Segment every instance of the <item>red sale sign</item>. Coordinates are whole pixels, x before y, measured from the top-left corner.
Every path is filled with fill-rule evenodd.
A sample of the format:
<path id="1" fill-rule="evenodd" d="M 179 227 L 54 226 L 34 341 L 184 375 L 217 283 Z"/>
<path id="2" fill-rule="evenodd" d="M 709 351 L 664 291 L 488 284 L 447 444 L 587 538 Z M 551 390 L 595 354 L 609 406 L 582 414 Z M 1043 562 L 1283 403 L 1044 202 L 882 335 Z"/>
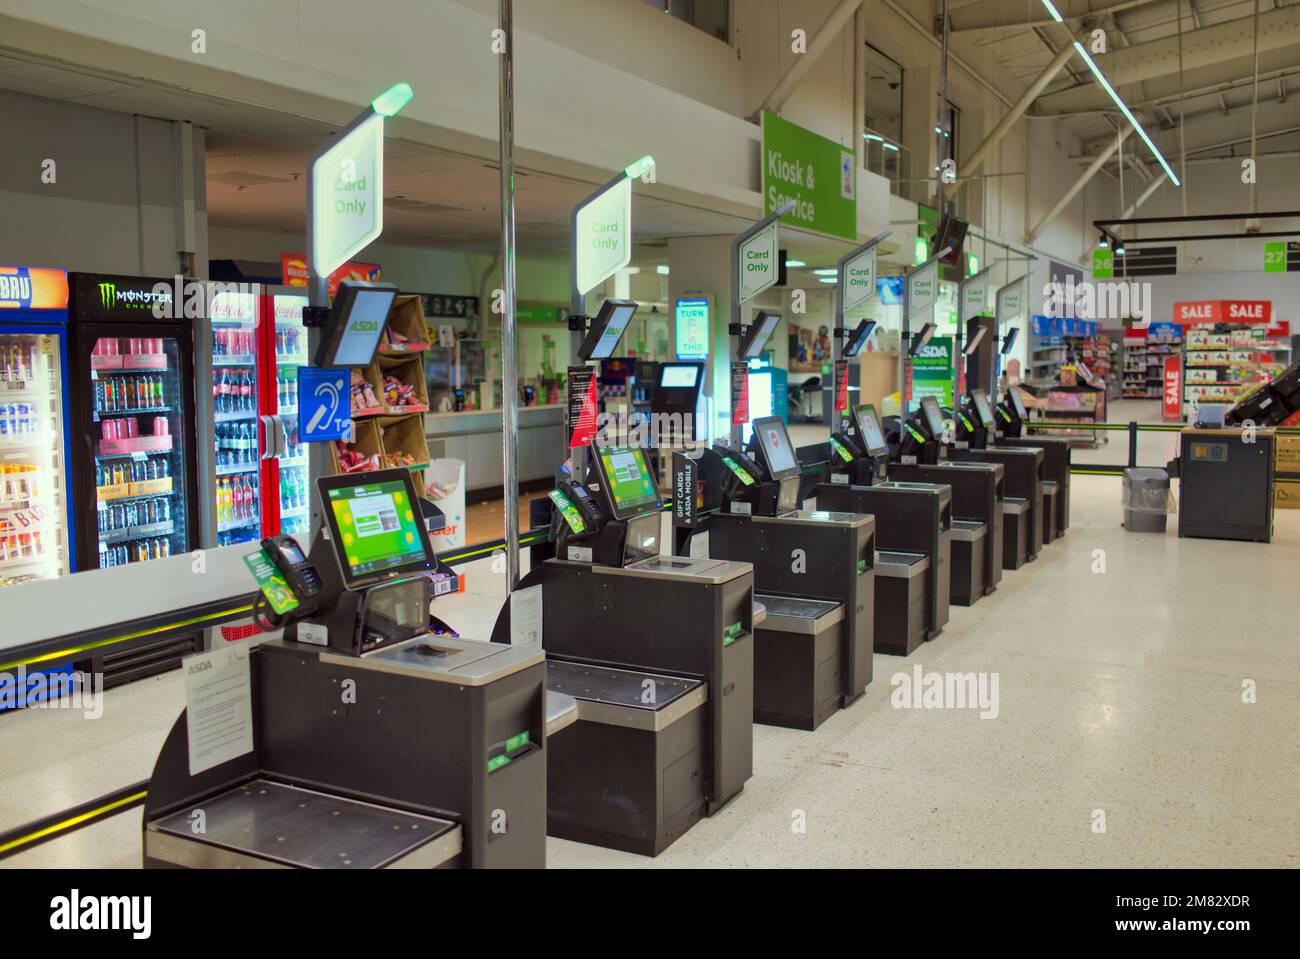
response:
<path id="1" fill-rule="evenodd" d="M 1174 318 L 1177 323 L 1184 325 L 1206 325 L 1220 323 L 1253 324 L 1267 324 L 1271 322 L 1271 301 L 1219 300 L 1174 302 Z"/>
<path id="2" fill-rule="evenodd" d="M 1165 357 L 1163 373 L 1164 390 L 1163 395 L 1163 420 L 1168 421 L 1182 421 L 1182 381 L 1181 358 L 1176 355 L 1169 355 Z"/>

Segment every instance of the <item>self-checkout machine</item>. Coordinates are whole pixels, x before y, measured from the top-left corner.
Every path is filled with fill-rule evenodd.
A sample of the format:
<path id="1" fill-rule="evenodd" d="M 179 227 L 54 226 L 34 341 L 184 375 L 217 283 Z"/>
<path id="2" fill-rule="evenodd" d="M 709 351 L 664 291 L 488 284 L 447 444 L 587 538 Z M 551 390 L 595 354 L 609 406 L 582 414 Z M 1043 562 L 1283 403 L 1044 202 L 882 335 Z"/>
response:
<path id="1" fill-rule="evenodd" d="M 650 160 L 621 172 L 574 209 L 573 324 L 578 365 L 570 368 L 569 461 L 550 496 L 553 554 L 521 579 L 516 597 L 538 589 L 541 644 L 547 658 L 549 690 L 576 701 L 576 721 L 548 741 L 547 827 L 550 835 L 655 856 L 701 819 L 717 812 L 738 795 L 752 774 L 753 575 L 750 564 L 662 555 L 663 503 L 644 447 L 602 442 L 597 426 L 595 371 L 586 363 L 614 352 L 631 315 L 620 301 L 607 302 L 593 319 L 583 315 L 585 294 L 626 265 L 630 256 L 631 181 Z M 520 609 L 511 603 L 498 620 L 493 637 L 518 643 Z"/>
<path id="2" fill-rule="evenodd" d="M 859 463 L 846 462 L 837 450 L 831 459 L 832 473 L 814 490 L 819 508 L 874 514 L 880 597 L 877 601 L 875 651 L 904 655 L 941 632 L 949 619 L 952 506 L 952 491 L 949 485 L 901 480 L 880 476 L 881 459 L 861 455 L 864 447 L 854 441 L 848 430 L 861 430 L 853 416 L 835 440 L 859 453 Z M 947 248 L 906 273 L 903 319 L 900 341 L 900 394 L 905 407 L 910 401 L 910 362 L 934 332 L 934 324 L 926 322 L 915 338 L 911 334 L 908 316 L 927 316 L 937 299 L 939 263 Z"/>
<path id="3" fill-rule="evenodd" d="M 292 536 L 272 537 L 245 558 L 261 589 L 254 620 L 283 636 L 256 645 L 234 644 L 185 660 L 187 707 L 165 742 L 154 769 L 144 815 L 144 859 L 146 866 L 353 868 L 464 866 L 540 866 L 545 864 L 545 667 L 541 652 L 465 640 L 429 612 L 434 598 L 452 589 L 456 578 L 432 553 L 424 510 L 409 470 L 387 470 L 328 477 L 321 444 L 350 436 L 348 369 L 371 364 L 396 290 L 386 284 L 344 283 L 330 305 L 324 277 L 381 233 L 383 122 L 411 98 L 410 86 L 401 83 L 381 96 L 314 157 L 308 171 L 312 307 L 305 318 L 319 388 L 305 391 L 300 402 L 300 437 L 311 445 L 317 495 L 312 505 L 314 542 L 308 555 Z"/>
<path id="4" fill-rule="evenodd" d="M 685 528 L 678 509 L 673 520 L 684 533 L 677 541 L 677 553 L 688 553 L 693 534 L 707 531 L 709 557 L 753 563 L 756 599 L 767 615 L 754 629 L 754 721 L 813 730 L 835 711 L 861 698 L 872 678 L 872 632 L 874 597 L 874 519 L 830 510 L 800 510 L 800 466 L 783 421 L 778 416 L 754 420 L 748 453 L 742 443 L 742 430 L 749 426 L 746 385 L 749 360 L 759 357 L 781 321 L 780 314 L 760 310 L 750 325 L 742 325 L 742 304 L 776 282 L 779 219 L 793 207 L 788 203 L 735 238 L 732 245 L 732 411 L 730 436 L 702 452 L 688 467 L 692 480 L 682 480 L 679 463 L 675 488 L 689 490 L 698 475 L 703 503 Z"/>
<path id="5" fill-rule="evenodd" d="M 1000 347 L 990 351 L 993 368 L 987 380 L 979 377 L 995 419 L 987 424 L 974 416 L 975 399 L 969 396 L 966 413 L 975 423 L 958 425 L 958 441 L 968 441 L 969 448 L 1038 449 L 1043 450 L 1043 478 L 1044 512 L 1042 528 L 1044 546 L 1063 535 L 1069 524 L 1071 467 L 1071 443 L 1068 439 L 1054 436 L 1025 435 L 1029 418 L 1019 389 L 1014 385 L 1008 385 L 1000 401 L 996 399 L 996 387 L 999 377 L 999 368 L 1014 348 L 1019 330 L 1011 327 L 1000 340 Z"/>
<path id="6" fill-rule="evenodd" d="M 341 868 L 544 865 L 544 760 L 537 753 L 543 740 L 544 665 L 540 653 L 463 639 L 429 612 L 435 597 L 453 589 L 456 575 L 434 557 L 408 469 L 319 478 L 317 485 L 328 523 L 308 556 L 289 535 L 268 539 L 246 558 L 262 590 L 253 618 L 269 630 L 283 629 L 283 639 L 234 646 L 185 661 L 188 709 L 170 733 L 152 774 L 145 815 L 144 860 L 148 866 Z"/>
<path id="7" fill-rule="evenodd" d="M 925 444 L 917 442 L 916 431 L 925 432 L 924 411 L 919 416 L 905 423 L 906 447 L 923 455 L 909 456 L 907 462 L 892 462 L 888 468 L 888 476 L 895 480 L 941 484 L 951 487 L 952 498 L 950 602 L 967 607 L 994 590 L 1001 578 L 1003 521 L 1001 508 L 1003 469 L 1000 464 L 955 462 L 945 458 L 926 456 Z M 977 330 L 973 338 L 963 343 L 961 331 L 969 317 L 982 310 L 987 291 L 987 269 L 960 281 L 958 293 L 960 312 L 954 352 L 958 357 L 968 357 L 978 345 L 983 332 Z M 960 358 L 954 366 L 954 396 L 959 395 L 963 379 Z M 932 445 L 928 451 L 938 453 L 937 447 Z"/>
<path id="8" fill-rule="evenodd" d="M 987 445 L 977 448 L 977 431 L 984 427 L 984 411 L 973 398 L 974 390 L 985 388 L 984 377 L 995 382 L 1000 372 L 1000 362 L 1008 343 L 1014 343 L 1015 330 L 1000 338 L 998 331 L 1003 325 L 1026 313 L 1026 276 L 1022 275 L 999 289 L 995 296 L 995 312 L 992 318 L 974 317 L 969 321 L 972 332 L 969 369 L 974 369 L 979 376 L 967 376 L 972 398 L 968 407 L 960 410 L 952 431 L 931 437 L 937 454 L 953 462 L 997 463 L 1003 465 L 1003 543 L 1002 564 L 1003 570 L 1014 570 L 1035 559 L 1043 543 L 1043 498 L 1048 489 L 1044 484 L 1045 451 L 1037 447 L 1016 448 Z M 987 331 L 980 341 L 974 339 L 979 329 Z M 989 356 L 986 367 L 978 361 L 982 354 Z"/>

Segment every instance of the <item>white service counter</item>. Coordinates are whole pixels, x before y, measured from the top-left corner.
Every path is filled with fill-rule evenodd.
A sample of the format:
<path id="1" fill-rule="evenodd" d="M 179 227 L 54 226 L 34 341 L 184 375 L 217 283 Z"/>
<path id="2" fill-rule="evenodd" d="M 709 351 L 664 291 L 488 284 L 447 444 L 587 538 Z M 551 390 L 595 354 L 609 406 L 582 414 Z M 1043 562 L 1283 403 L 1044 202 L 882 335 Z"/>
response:
<path id="1" fill-rule="evenodd" d="M 431 458 L 452 458 L 466 462 L 466 490 L 501 487 L 504 481 L 503 440 L 503 415 L 501 409 L 425 414 L 425 431 Z M 518 428 L 518 477 L 520 482 L 552 478 L 566 455 L 564 431 L 565 408 L 562 404 L 520 406 Z"/>

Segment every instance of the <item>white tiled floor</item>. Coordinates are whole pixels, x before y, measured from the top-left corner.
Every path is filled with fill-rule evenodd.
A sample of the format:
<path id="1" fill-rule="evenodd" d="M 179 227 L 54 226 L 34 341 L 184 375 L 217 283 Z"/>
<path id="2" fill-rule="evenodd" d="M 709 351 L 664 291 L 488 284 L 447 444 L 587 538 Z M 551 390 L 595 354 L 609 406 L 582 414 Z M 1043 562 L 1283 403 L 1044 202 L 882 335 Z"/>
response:
<path id="1" fill-rule="evenodd" d="M 907 659 L 875 656 L 875 678 L 865 698 L 812 732 L 755 727 L 755 774 L 742 795 L 719 815 L 698 825 L 656 860 L 550 839 L 547 853 L 553 866 L 1160 866 L 1295 866 L 1300 852 L 1300 649 L 1295 622 L 1295 570 L 1300 567 L 1300 511 L 1278 511 L 1275 542 L 1267 545 L 1177 539 L 1175 519 L 1166 535 L 1131 534 L 1121 529 L 1118 479 L 1075 476 L 1071 530 L 1020 571 L 1006 573 L 998 591 L 971 608 L 953 607 L 946 631 Z M 148 776 L 158 747 L 181 707 L 179 677 L 174 674 L 110 692 L 105 718 L 90 722 L 71 712 L 0 715 L 0 829 Z M 1001 713 L 988 721 L 967 710 L 904 710 L 890 707 L 890 677 L 918 662 L 927 670 L 998 673 Z M 139 862 L 139 811 L 6 860 L 6 866 L 114 866 Z M 483 633 L 501 600 L 500 579 L 482 564 L 470 577 L 471 593 L 450 600 L 448 619 L 469 633 Z M 1242 683 L 1257 685 L 1257 703 L 1242 703 Z M 1092 831 L 1099 810 L 1105 817 L 1105 833 Z M 806 832 L 791 829 L 796 815 L 806 820 Z M 1105 573 L 1093 572 L 1104 553 Z"/>

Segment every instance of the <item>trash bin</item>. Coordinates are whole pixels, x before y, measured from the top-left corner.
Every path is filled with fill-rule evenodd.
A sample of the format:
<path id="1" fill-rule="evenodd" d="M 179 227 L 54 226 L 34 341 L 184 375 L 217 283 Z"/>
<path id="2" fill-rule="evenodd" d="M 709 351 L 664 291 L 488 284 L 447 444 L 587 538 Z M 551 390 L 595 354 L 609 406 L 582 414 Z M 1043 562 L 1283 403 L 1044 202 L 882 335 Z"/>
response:
<path id="1" fill-rule="evenodd" d="M 1170 474 L 1165 468 L 1125 468 L 1123 475 L 1123 527 L 1134 532 L 1166 532 L 1167 515 L 1176 509 L 1170 486 Z"/>

